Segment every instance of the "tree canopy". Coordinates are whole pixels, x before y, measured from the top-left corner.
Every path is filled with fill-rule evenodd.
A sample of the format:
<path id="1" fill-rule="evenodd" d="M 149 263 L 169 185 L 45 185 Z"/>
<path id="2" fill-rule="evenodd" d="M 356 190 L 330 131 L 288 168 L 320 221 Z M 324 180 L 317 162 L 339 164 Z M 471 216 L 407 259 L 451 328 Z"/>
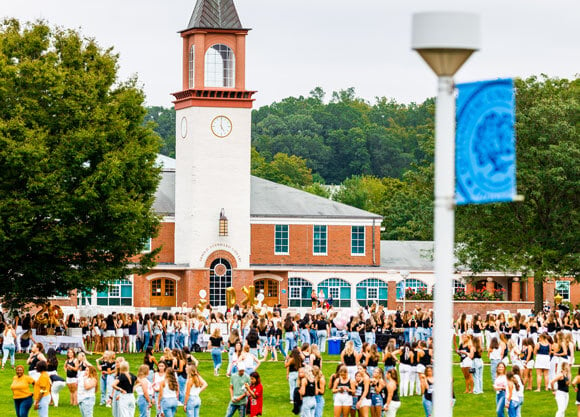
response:
<path id="1" fill-rule="evenodd" d="M 17 20 L 5 20 L 0 27 L 0 250 L 0 294 L 4 305 L 21 305 L 42 300 L 75 289 L 103 288 L 108 280 L 121 279 L 131 272 L 131 262 L 140 263 L 142 267 L 151 266 L 155 253 L 141 254 L 145 240 L 156 233 L 158 219 L 151 209 L 159 178 L 155 162 L 160 142 L 151 129 L 143 124 L 145 113 L 143 92 L 136 86 L 136 80 L 117 82 L 117 55 L 110 49 L 101 49 L 94 40 L 83 38 L 77 31 L 51 28 L 43 22 L 21 25 Z"/>
<path id="2" fill-rule="evenodd" d="M 516 81 L 517 190 L 525 198 L 524 202 L 483 205 L 460 206 L 457 211 L 458 241 L 465 243 L 460 252 L 461 258 L 475 272 L 483 270 L 507 270 L 520 271 L 535 278 L 535 309 L 541 309 L 543 300 L 542 283 L 546 277 L 555 276 L 579 277 L 580 273 L 580 101 L 580 80 L 553 79 L 545 77 L 540 78 L 534 77 Z"/>

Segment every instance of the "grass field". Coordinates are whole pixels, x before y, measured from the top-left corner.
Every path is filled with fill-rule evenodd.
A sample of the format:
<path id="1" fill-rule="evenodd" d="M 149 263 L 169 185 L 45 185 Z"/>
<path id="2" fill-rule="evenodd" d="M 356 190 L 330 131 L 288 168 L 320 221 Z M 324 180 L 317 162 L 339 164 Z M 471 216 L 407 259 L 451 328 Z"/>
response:
<path id="1" fill-rule="evenodd" d="M 264 416 L 287 417 L 293 416 L 289 399 L 288 385 L 285 374 L 285 370 L 282 362 L 265 362 L 258 368 L 264 388 Z M 229 400 L 228 379 L 223 374 L 227 365 L 227 355 L 224 356 L 222 375 L 218 377 L 213 376 L 213 364 L 209 353 L 199 353 L 195 355 L 200 361 L 199 370 L 210 386 L 202 395 L 201 417 L 224 416 Z M 495 395 L 492 391 L 488 366 L 484 370 L 484 395 L 461 394 L 464 390 L 464 383 L 459 367 L 455 365 L 454 369 L 456 400 L 454 416 L 477 417 L 495 417 Z M 554 416 L 556 411 L 556 405 L 553 395 L 548 392 L 538 393 L 526 391 L 521 416 L 545 417 Z M 15 416 L 11 392 L 9 388 L 14 373 L 12 369 L 8 367 L 0 372 L 0 417 Z M 70 406 L 68 388 L 61 391 L 59 408 L 51 407 L 48 414 L 52 417 L 80 417 L 79 408 Z M 419 396 L 402 398 L 402 405 L 397 415 L 401 417 L 423 417 L 424 413 Z M 334 369 L 340 357 L 324 355 L 323 360 L 323 370 L 327 379 Z M 131 363 L 131 372 L 136 373 L 138 365 L 142 363 L 142 354 L 137 355 L 124 355 Z M 575 393 L 571 388 L 569 406 L 565 417 L 576 417 Z M 325 396 L 326 402 L 324 416 L 332 416 L 332 394 L 328 390 Z M 111 417 L 110 408 L 95 406 L 95 417 Z M 24 356 L 19 355 L 16 363 L 25 364 Z M 183 409 L 179 408 L 176 416 L 185 416 Z M 59 356 L 60 370 L 65 356 Z M 96 356 L 89 356 L 89 361 L 94 364 Z M 37 411 L 31 410 L 31 417 L 38 416 Z M 580 363 L 577 353 L 576 363 Z M 578 371 L 574 367 L 573 376 Z"/>

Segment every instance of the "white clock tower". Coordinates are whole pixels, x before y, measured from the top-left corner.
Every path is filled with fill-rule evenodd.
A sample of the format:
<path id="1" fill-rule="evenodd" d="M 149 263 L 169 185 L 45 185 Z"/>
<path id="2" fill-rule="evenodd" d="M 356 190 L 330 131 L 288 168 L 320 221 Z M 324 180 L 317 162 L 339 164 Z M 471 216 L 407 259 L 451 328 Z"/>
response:
<path id="1" fill-rule="evenodd" d="M 250 246 L 250 191 L 251 115 L 253 91 L 245 90 L 245 40 L 249 29 L 242 28 L 233 0 L 198 0 L 187 28 L 181 32 L 183 43 L 183 91 L 175 93 L 176 125 L 175 230 L 175 263 L 188 265 L 191 269 L 206 269 L 208 256 L 217 251 L 230 253 L 238 268 L 245 269 L 249 268 Z"/>

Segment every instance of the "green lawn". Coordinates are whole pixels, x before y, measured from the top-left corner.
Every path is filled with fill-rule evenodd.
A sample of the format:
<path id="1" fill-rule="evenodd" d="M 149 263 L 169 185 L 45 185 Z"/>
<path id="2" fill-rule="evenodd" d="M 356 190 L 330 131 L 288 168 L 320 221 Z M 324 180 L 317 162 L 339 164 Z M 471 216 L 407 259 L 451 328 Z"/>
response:
<path id="1" fill-rule="evenodd" d="M 288 417 L 292 416 L 285 370 L 282 363 L 265 362 L 258 368 L 264 387 L 264 416 Z M 463 395 L 464 387 L 463 378 L 459 368 L 454 366 L 456 401 L 454 416 L 485 417 L 495 417 L 495 402 L 490 380 L 489 367 L 484 368 L 484 395 Z M 195 354 L 200 361 L 200 371 L 209 384 L 209 388 L 202 394 L 201 417 L 224 416 L 229 399 L 228 380 L 224 375 L 217 377 L 213 377 L 213 365 L 209 353 Z M 556 405 L 552 394 L 545 392 L 538 393 L 526 391 L 522 414 L 523 416 L 550 417 L 555 415 Z M 15 415 L 9 386 L 14 372 L 9 367 L 0 372 L 0 417 Z M 420 417 L 425 416 L 419 396 L 403 398 L 401 407 L 398 413 L 399 417 Z M 61 392 L 60 406 L 56 408 L 51 407 L 49 413 L 50 417 L 80 417 L 78 409 L 69 405 L 68 391 L 65 387 Z M 333 372 L 339 356 L 325 356 L 323 364 L 324 373 L 327 377 Z M 124 355 L 131 362 L 131 371 L 136 372 L 138 366 L 142 361 L 142 355 Z M 575 394 L 571 389 L 571 397 L 566 417 L 576 417 Z M 332 416 L 332 394 L 327 390 L 324 416 Z M 112 411 L 108 408 L 95 406 L 95 417 L 110 417 Z M 24 357 L 19 355 L 17 363 L 24 363 Z M 181 407 L 176 415 L 186 416 Z M 31 410 L 31 417 L 38 416 L 35 411 Z M 94 363 L 95 356 L 90 356 L 88 360 Z M 228 355 L 224 355 L 224 366 L 225 368 Z M 61 368 L 64 356 L 59 357 Z M 575 367 L 573 375 L 577 372 Z"/>

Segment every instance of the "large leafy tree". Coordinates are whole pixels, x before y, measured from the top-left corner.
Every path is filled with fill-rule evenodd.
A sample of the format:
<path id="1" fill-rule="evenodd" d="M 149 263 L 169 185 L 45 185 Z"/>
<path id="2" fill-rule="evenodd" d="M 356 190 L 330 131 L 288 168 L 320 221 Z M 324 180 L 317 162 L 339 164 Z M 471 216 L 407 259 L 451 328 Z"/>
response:
<path id="1" fill-rule="evenodd" d="M 118 84 L 116 77 L 118 57 L 110 49 L 104 50 L 92 39 L 86 39 L 73 30 L 52 29 L 43 22 L 21 25 L 17 20 L 5 20 L 0 27 L 0 254 L 0 294 L 4 305 L 21 305 L 42 300 L 75 289 L 103 288 L 107 281 L 124 277 L 135 263 L 144 268 L 152 265 L 155 253 L 141 255 L 144 240 L 155 234 L 159 221 L 151 209 L 159 177 L 155 161 L 159 145 L 158 137 L 144 124 L 143 92 L 136 87 L 136 80 Z"/>
<path id="2" fill-rule="evenodd" d="M 153 129 L 160 137 L 162 141 L 160 152 L 161 153 L 170 157 L 175 158 L 175 132 L 176 114 L 174 108 L 165 108 L 161 106 L 154 106 L 150 107 L 147 107 L 147 113 L 145 117 L 145 123 L 153 122 Z"/>
<path id="3" fill-rule="evenodd" d="M 517 270 L 534 277 L 535 295 L 535 310 L 541 309 L 543 297 L 542 284 L 546 277 L 559 276 L 579 277 L 580 270 L 580 79 L 570 80 L 533 77 L 516 81 L 517 182 L 518 192 L 524 196 L 525 201 L 518 203 L 464 206 L 458 209 L 458 241 L 465 244 L 460 253 L 462 260 L 470 265 L 474 271 L 489 270 Z"/>

